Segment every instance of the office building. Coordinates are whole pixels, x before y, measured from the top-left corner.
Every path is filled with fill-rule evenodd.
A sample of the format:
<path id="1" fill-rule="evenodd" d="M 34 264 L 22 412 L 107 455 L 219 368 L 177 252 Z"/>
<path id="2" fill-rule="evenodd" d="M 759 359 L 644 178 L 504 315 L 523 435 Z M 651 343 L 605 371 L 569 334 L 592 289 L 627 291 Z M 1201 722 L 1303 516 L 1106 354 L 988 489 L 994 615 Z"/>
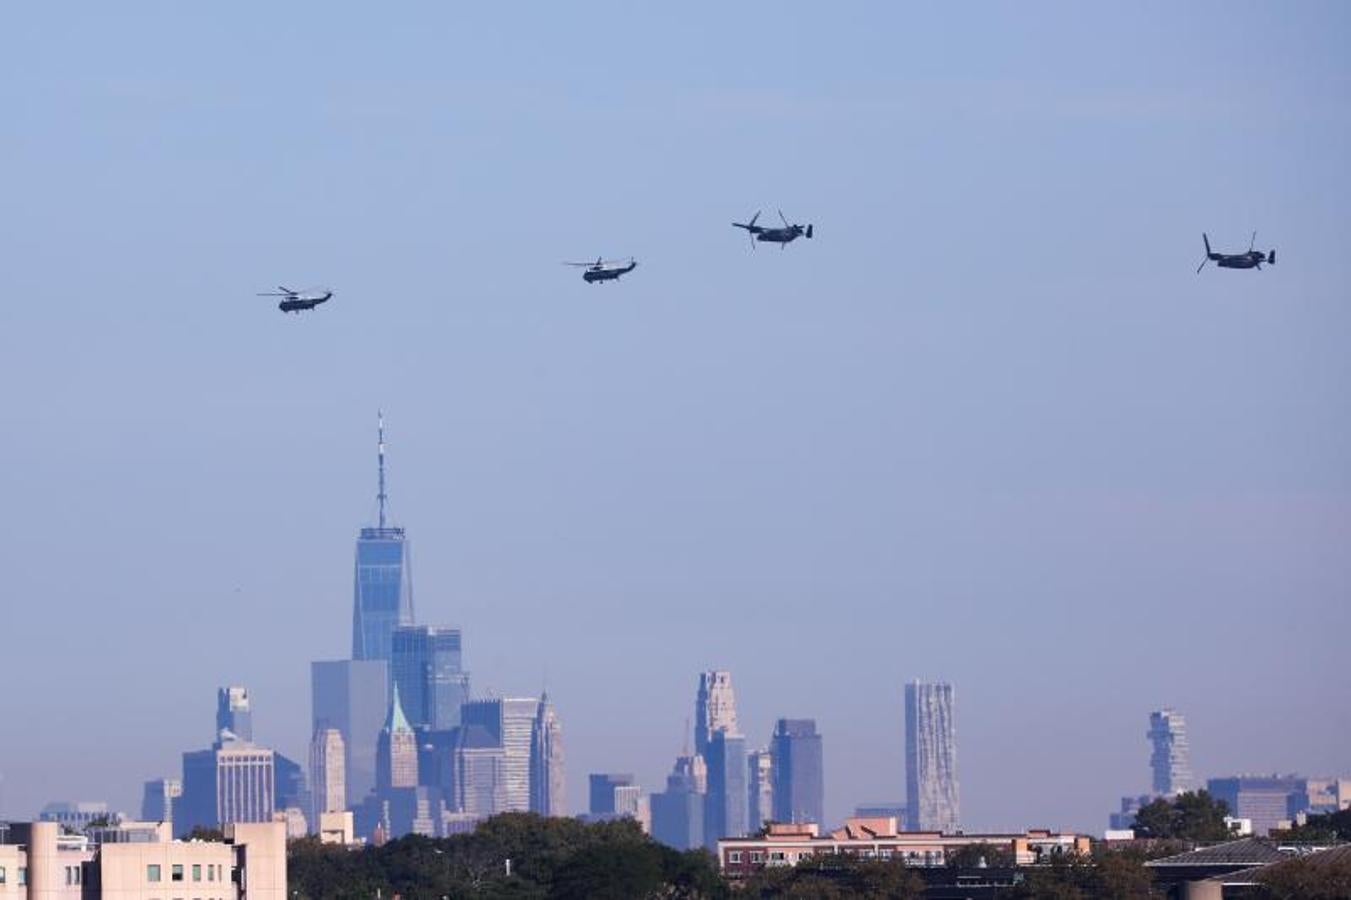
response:
<path id="1" fill-rule="evenodd" d="M 312 829 L 318 829 L 324 813 L 341 812 L 348 809 L 346 794 L 346 758 L 345 745 L 341 732 L 334 727 L 323 727 L 315 730 L 310 747 L 310 775 L 311 797 L 310 822 Z"/>
<path id="2" fill-rule="evenodd" d="M 476 725 L 484 729 L 502 750 L 502 771 L 505 793 L 505 805 L 500 811 L 529 811 L 531 798 L 531 761 L 536 719 L 539 713 L 540 701 L 534 698 L 503 698 L 477 700 L 464 704 L 461 714 L 462 725 Z"/>
<path id="3" fill-rule="evenodd" d="M 329 727 L 335 728 L 342 734 L 346 755 L 346 808 L 353 809 L 376 788 L 376 744 L 388 710 L 387 664 L 379 660 L 338 660 L 311 663 L 312 709 L 313 730 Z"/>
<path id="4" fill-rule="evenodd" d="M 709 741 L 706 754 L 708 790 L 705 802 L 704 841 L 708 849 L 715 849 L 719 838 L 739 837 L 747 833 L 748 794 L 747 787 L 748 764 L 744 737 L 724 730 L 714 730 Z"/>
<path id="5" fill-rule="evenodd" d="M 1254 835 L 1265 836 L 1282 822 L 1291 818 L 1300 798 L 1307 794 L 1307 779 L 1293 775 L 1282 776 L 1241 775 L 1208 779 L 1207 789 L 1210 794 L 1227 805 L 1231 817 L 1251 820 Z"/>
<path id="6" fill-rule="evenodd" d="M 218 741 L 228 740 L 231 735 L 233 739 L 249 742 L 253 741 L 253 734 L 251 710 L 247 688 L 240 686 L 218 688 L 216 720 L 216 733 Z"/>
<path id="7" fill-rule="evenodd" d="M 235 740 L 206 750 L 183 753 L 183 793 L 175 809 L 182 812 L 173 819 L 175 836 L 186 836 L 196 827 L 211 829 L 233 823 L 257 823 L 270 822 L 276 809 L 274 754 L 272 750 Z"/>
<path id="8" fill-rule="evenodd" d="M 482 725 L 465 722 L 457 731 L 457 741 L 453 754 L 453 762 L 449 775 L 451 802 L 454 812 L 476 819 L 485 818 L 507 810 L 508 794 L 505 751 L 498 738 Z"/>
<path id="9" fill-rule="evenodd" d="M 540 697 L 532 727 L 530 765 L 530 810 L 544 816 L 566 816 L 564 752 L 561 724 L 546 691 Z"/>
<path id="10" fill-rule="evenodd" d="M 781 823 L 813 822 L 824 825 L 824 777 L 822 739 L 814 719 L 778 719 L 772 740 L 774 821 Z"/>
<path id="11" fill-rule="evenodd" d="M 630 773 L 593 773 L 588 776 L 589 788 L 589 816 L 599 818 L 612 816 L 616 811 L 615 793 L 617 788 L 634 785 L 634 776 Z"/>
<path id="12" fill-rule="evenodd" d="M 774 819 L 774 813 L 773 754 L 766 748 L 748 754 L 748 795 L 749 805 L 748 816 L 749 830 L 755 831 Z"/>
<path id="13" fill-rule="evenodd" d="M 415 734 L 402 709 L 399 689 L 395 686 L 387 720 L 379 735 L 377 749 L 377 793 L 383 797 L 394 789 L 418 787 L 418 743 Z"/>
<path id="14" fill-rule="evenodd" d="M 275 822 L 227 825 L 223 841 L 174 841 L 160 829 L 145 832 L 142 839 L 93 843 L 84 838 L 62 834 L 59 823 L 43 822 L 13 824 L 0 847 L 0 897 L 15 900 L 154 900 L 161 898 L 190 897 L 223 900 L 247 900 L 287 900 L 287 865 L 285 825 Z"/>
<path id="15" fill-rule="evenodd" d="M 39 813 L 39 821 L 54 822 L 74 833 L 84 833 L 91 824 L 100 823 L 116 823 L 126 818 L 122 813 L 110 810 L 107 803 L 96 801 L 53 801 L 46 804 Z"/>
<path id="16" fill-rule="evenodd" d="M 294 810 L 303 816 L 309 807 L 308 786 L 304 767 L 280 753 L 273 751 L 274 767 L 275 804 L 278 811 Z"/>
<path id="17" fill-rule="evenodd" d="M 1150 729 L 1147 734 L 1152 746 L 1150 761 L 1152 773 L 1152 787 L 1155 794 L 1169 796 L 1188 790 L 1192 783 L 1189 749 L 1184 716 L 1171 709 L 1167 708 L 1150 713 Z"/>
<path id="18" fill-rule="evenodd" d="M 173 808 L 176 801 L 182 794 L 182 779 L 169 778 L 149 780 L 144 783 L 141 813 L 141 820 L 151 822 L 168 822 L 173 820 L 174 816 Z"/>
<path id="19" fill-rule="evenodd" d="M 953 832 L 959 828 L 959 788 L 957 774 L 952 685 L 944 683 L 915 681 L 906 685 L 905 694 L 907 803 L 911 819 L 908 825 L 912 830 Z"/>
<path id="20" fill-rule="evenodd" d="M 677 850 L 688 850 L 704 846 L 705 792 L 696 789 L 696 783 L 692 771 L 692 760 L 699 758 L 685 755 L 678 758 L 667 780 L 666 791 L 650 795 L 650 832 L 653 838 Z"/>
<path id="21" fill-rule="evenodd" d="M 401 625 L 394 630 L 392 639 L 391 674 L 401 696 L 405 714 L 415 730 L 446 730 L 460 725 L 460 708 L 469 698 L 469 678 L 462 666 L 462 636 L 459 629 L 416 625 Z"/>
<path id="22" fill-rule="evenodd" d="M 354 574 L 353 659 L 390 661 L 392 651 L 393 633 L 398 626 L 414 624 L 409 547 L 404 529 L 387 524 L 387 494 L 385 484 L 385 446 L 382 416 L 379 421 L 378 458 L 378 520 L 376 526 L 361 529 L 356 546 Z"/>
<path id="23" fill-rule="evenodd" d="M 695 748 L 696 755 L 705 755 L 713 734 L 719 730 L 739 734 L 737 722 L 735 698 L 730 671 L 709 670 L 700 674 L 699 683 L 696 699 Z"/>
<path id="24" fill-rule="evenodd" d="M 908 820 L 908 812 L 906 804 L 894 801 L 881 801 L 856 805 L 853 818 L 862 819 L 878 819 L 893 818 L 903 826 Z"/>

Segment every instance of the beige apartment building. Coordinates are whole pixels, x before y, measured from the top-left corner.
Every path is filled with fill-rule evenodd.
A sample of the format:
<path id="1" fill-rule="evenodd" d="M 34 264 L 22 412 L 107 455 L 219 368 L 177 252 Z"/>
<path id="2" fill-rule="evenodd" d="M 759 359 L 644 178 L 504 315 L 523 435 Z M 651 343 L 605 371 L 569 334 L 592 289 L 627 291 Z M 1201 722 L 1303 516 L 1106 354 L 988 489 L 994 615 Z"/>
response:
<path id="1" fill-rule="evenodd" d="M 150 833 L 154 839 L 92 844 L 84 836 L 63 836 L 57 823 L 39 822 L 12 826 L 0 849 L 0 900 L 285 900 L 287 879 L 285 822 L 241 823 L 225 826 L 226 841 L 172 841 L 169 823 L 160 823 Z"/>
<path id="2" fill-rule="evenodd" d="M 895 817 L 849 818 L 842 827 L 822 836 L 814 823 L 788 824 L 768 824 L 762 836 L 719 840 L 717 853 L 720 870 L 729 877 L 744 877 L 761 868 L 794 865 L 813 856 L 845 854 L 871 859 L 900 860 L 911 866 L 943 866 L 951 854 L 969 845 L 991 845 L 1010 852 L 1016 865 L 1028 865 L 1057 854 L 1088 854 L 1091 840 L 1086 836 L 1035 829 L 1020 833 L 956 833 L 899 831 Z"/>

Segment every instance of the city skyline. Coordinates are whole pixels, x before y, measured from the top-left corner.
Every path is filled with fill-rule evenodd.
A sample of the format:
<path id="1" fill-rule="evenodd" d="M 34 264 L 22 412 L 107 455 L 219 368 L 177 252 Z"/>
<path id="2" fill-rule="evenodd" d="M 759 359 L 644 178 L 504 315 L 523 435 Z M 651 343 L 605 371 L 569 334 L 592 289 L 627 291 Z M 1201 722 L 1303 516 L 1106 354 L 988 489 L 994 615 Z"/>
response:
<path id="1" fill-rule="evenodd" d="M 209 744 L 215 690 L 247 684 L 256 736 L 296 760 L 313 739 L 308 663 L 352 655 L 355 529 L 379 526 L 371 441 L 378 409 L 392 430 L 391 520 L 411 537 L 417 621 L 461 627 L 476 695 L 551 697 L 566 728 L 569 808 L 577 811 L 588 771 L 631 771 L 648 791 L 661 787 L 678 750 L 694 673 L 716 667 L 736 673 L 739 730 L 759 748 L 779 717 L 813 717 L 827 740 L 827 817 L 904 794 L 900 683 L 933 672 L 959 687 L 963 824 L 1095 829 L 1122 794 L 1148 790 L 1144 716 L 1166 704 L 1185 712 L 1196 781 L 1243 772 L 1337 773 L 1351 738 L 1339 637 L 1350 623 L 1351 417 L 1346 399 L 1351 262 L 1337 245 L 1348 205 L 1346 59 L 1351 10 L 1316 0 L 1289 10 L 1255 5 L 1000 9 L 961 22 L 947 9 L 866 5 L 857 17 L 803 5 L 783 15 L 729 6 L 712 34 L 684 9 L 652 8 L 588 17 L 544 7 L 522 21 L 493 7 L 430 8 L 399 18 L 300 3 L 252 19 L 125 4 L 70 18 L 39 5 L 14 10 L 0 88 L 12 121 L 0 158 L 18 177 L 7 195 L 0 373 L 15 388 L 5 422 L 6 660 L 40 685 L 0 698 L 0 816 L 31 815 L 50 791 L 136 809 L 144 782 L 175 773 L 183 750 Z M 762 208 L 816 223 L 814 240 L 765 253 L 729 226 Z M 1282 263 L 1248 273 L 1196 269 L 1203 230 L 1217 246 L 1241 245 L 1255 228 Z M 330 284 L 336 296 L 314 315 L 284 316 L 252 293 L 275 283 Z M 556 264 L 593 253 L 637 255 L 644 265 L 617 285 L 587 286 Z M 321 46 L 340 65 L 295 66 L 296 45 Z M 858 680 L 847 696 L 815 673 L 844 671 Z M 103 670 L 135 689 L 89 688 Z"/>

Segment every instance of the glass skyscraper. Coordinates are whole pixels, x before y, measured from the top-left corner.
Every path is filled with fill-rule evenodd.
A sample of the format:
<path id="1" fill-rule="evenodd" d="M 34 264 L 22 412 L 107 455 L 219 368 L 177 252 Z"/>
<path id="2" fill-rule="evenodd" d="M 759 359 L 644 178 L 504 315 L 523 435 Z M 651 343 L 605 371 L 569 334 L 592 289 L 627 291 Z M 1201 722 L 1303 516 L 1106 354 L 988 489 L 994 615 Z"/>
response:
<path id="1" fill-rule="evenodd" d="M 391 674 L 408 720 L 415 729 L 446 730 L 460 725 L 460 708 L 469 698 L 469 677 L 462 667 L 462 637 L 459 629 L 428 626 L 400 625 L 392 634 Z"/>
<path id="2" fill-rule="evenodd" d="M 385 486 L 383 421 L 381 417 L 379 429 L 378 460 L 379 469 L 378 524 L 374 527 L 361 528 L 356 547 L 354 579 L 353 660 L 378 659 L 387 661 L 391 658 L 393 632 L 398 626 L 413 624 L 413 606 L 409 549 L 404 529 L 388 525 L 386 518 L 387 496 Z"/>
<path id="3" fill-rule="evenodd" d="M 1189 756 L 1189 748 L 1184 717 L 1174 710 L 1166 708 L 1151 713 L 1148 736 L 1153 748 L 1150 760 L 1153 791 L 1163 795 L 1173 795 L 1188 789 L 1192 780 Z"/>
<path id="4" fill-rule="evenodd" d="M 713 732 L 705 755 L 708 771 L 707 793 L 704 810 L 704 839 L 706 847 L 716 852 L 718 838 L 744 836 L 747 832 L 748 794 L 748 767 L 745 737 L 723 730 Z"/>
<path id="5" fill-rule="evenodd" d="M 778 822 L 813 823 L 824 826 L 824 785 L 822 739 L 813 719 L 779 719 L 772 739 L 774 820 Z"/>

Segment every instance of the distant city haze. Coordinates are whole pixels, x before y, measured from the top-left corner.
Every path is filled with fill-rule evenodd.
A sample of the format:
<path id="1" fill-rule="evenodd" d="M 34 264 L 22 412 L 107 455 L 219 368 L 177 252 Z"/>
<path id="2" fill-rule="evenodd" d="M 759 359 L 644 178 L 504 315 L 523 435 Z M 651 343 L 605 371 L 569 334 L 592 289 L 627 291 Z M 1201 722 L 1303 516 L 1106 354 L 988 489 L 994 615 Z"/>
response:
<path id="1" fill-rule="evenodd" d="M 699 672 L 730 671 L 746 753 L 770 745 L 776 721 L 812 719 L 821 738 L 826 819 L 905 798 L 904 684 L 952 684 L 963 827 L 1101 829 L 1121 797 L 1151 790 L 1149 713 L 1184 710 L 1194 782 L 1244 772 L 1342 775 L 1351 769 L 1351 391 L 1351 54 L 1351 7 L 1344 3 L 929 6 L 886 4 L 420 5 L 374 10 L 307 2 L 229 7 L 132 4 L 7 8 L 0 31 L 0 165 L 7 174 L 0 228 L 0 497 L 1 817 L 30 818 L 49 800 L 92 800 L 135 814 L 146 780 L 181 777 L 181 753 L 212 744 L 218 688 L 244 685 L 253 740 L 303 762 L 310 754 L 310 662 L 351 657 L 354 541 L 377 520 L 376 412 L 386 415 L 388 525 L 406 528 L 418 624 L 459 628 L 474 696 L 550 697 L 565 735 L 568 809 L 586 810 L 589 773 L 625 772 L 658 792 L 691 734 Z M 1205 230 L 1216 250 L 1243 251 L 1253 230 L 1280 261 L 1259 271 L 1196 270 Z M 815 236 L 754 251 L 733 223 L 780 210 Z M 641 265 L 618 283 L 589 285 L 560 261 L 634 255 Z M 283 285 L 336 291 L 317 310 L 288 317 L 255 293 Z"/>

